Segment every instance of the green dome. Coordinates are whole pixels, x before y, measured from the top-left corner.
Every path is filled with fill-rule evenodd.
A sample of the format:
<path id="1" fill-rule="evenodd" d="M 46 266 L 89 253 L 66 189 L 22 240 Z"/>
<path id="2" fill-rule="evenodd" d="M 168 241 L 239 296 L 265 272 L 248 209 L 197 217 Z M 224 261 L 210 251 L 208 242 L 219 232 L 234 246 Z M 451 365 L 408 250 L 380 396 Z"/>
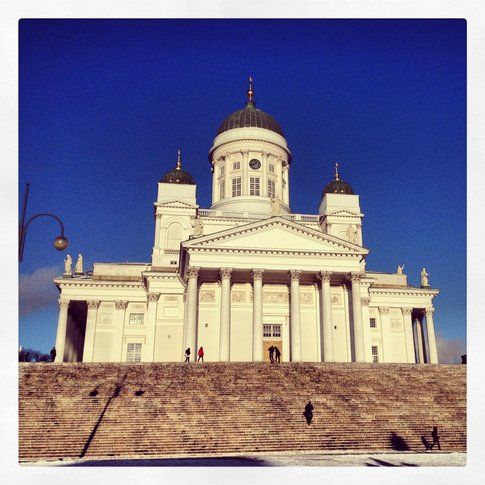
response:
<path id="1" fill-rule="evenodd" d="M 249 127 L 254 127 L 266 129 L 275 132 L 284 137 L 284 134 L 282 129 L 278 122 L 270 115 L 254 107 L 254 102 L 248 101 L 245 108 L 234 112 L 224 119 L 217 132 L 217 135 L 230 130 L 233 129 Z"/>

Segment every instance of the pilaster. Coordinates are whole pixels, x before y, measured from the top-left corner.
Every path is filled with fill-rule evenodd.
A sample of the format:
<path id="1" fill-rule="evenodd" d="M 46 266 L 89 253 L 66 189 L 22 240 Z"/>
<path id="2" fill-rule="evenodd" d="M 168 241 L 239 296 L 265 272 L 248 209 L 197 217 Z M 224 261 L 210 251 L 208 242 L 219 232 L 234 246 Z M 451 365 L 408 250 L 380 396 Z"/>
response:
<path id="1" fill-rule="evenodd" d="M 291 330 L 290 334 L 291 344 L 291 360 L 296 362 L 301 361 L 301 322 L 300 301 L 300 297 L 299 293 L 300 289 L 299 284 L 302 271 L 298 270 L 290 270 L 290 277 L 291 281 L 290 292 L 290 322 Z"/>

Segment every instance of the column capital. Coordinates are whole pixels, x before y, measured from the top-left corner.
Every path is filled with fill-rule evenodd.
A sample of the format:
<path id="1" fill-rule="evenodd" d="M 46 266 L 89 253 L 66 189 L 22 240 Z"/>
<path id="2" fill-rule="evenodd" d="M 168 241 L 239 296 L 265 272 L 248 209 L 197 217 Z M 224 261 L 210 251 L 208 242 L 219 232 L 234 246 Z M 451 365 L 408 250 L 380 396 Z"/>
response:
<path id="1" fill-rule="evenodd" d="M 426 316 L 430 316 L 432 317 L 435 310 L 433 307 L 427 307 L 429 308 L 425 308 L 425 314 Z"/>
<path id="2" fill-rule="evenodd" d="M 299 282 L 302 272 L 301 270 L 290 270 L 290 277 L 292 281 L 298 280 Z"/>
<path id="3" fill-rule="evenodd" d="M 67 309 L 69 308 L 70 300 L 59 298 L 58 301 L 60 309 Z"/>
<path id="4" fill-rule="evenodd" d="M 233 270 L 233 268 L 221 268 L 220 270 L 220 274 L 221 278 L 230 278 Z"/>
<path id="5" fill-rule="evenodd" d="M 197 278 L 200 270 L 200 267 L 187 267 L 186 274 L 188 278 Z"/>
<path id="6" fill-rule="evenodd" d="M 98 309 L 100 305 L 100 301 L 98 300 L 88 300 L 87 303 L 88 309 Z"/>
<path id="7" fill-rule="evenodd" d="M 118 300 L 116 301 L 115 302 L 115 308 L 118 310 L 126 309 L 128 302 L 126 301 Z"/>
<path id="8" fill-rule="evenodd" d="M 407 316 L 411 315 L 412 311 L 412 308 L 408 307 L 403 307 L 405 308 L 401 308 L 402 312 L 403 315 Z"/>
<path id="9" fill-rule="evenodd" d="M 389 314 L 389 307 L 378 307 L 379 312 L 381 315 L 385 315 Z"/>
<path id="10" fill-rule="evenodd" d="M 147 293 L 147 298 L 148 302 L 157 302 L 159 300 L 160 294 L 158 293 Z"/>
<path id="11" fill-rule="evenodd" d="M 362 304 L 368 306 L 370 304 L 371 298 L 369 297 L 365 297 L 361 298 L 361 300 Z"/>
<path id="12" fill-rule="evenodd" d="M 318 277 L 322 282 L 325 281 L 330 281 L 332 273 L 328 271 L 321 271 L 318 273 Z"/>
<path id="13" fill-rule="evenodd" d="M 347 277 L 348 277 L 349 280 L 356 283 L 360 283 L 361 280 L 364 275 L 363 273 L 349 273 Z"/>
<path id="14" fill-rule="evenodd" d="M 252 269 L 251 274 L 252 272 L 253 280 L 262 280 L 263 276 L 263 273 L 266 271 L 263 269 Z"/>

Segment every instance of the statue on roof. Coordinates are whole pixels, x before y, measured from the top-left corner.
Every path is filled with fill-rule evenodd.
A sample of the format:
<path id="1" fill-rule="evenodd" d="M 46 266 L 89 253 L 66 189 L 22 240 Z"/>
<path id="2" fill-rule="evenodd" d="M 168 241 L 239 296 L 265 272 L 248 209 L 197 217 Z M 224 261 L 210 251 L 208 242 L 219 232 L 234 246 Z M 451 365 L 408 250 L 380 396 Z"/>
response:
<path id="1" fill-rule="evenodd" d="M 64 275 L 72 275 L 72 259 L 70 255 L 68 253 L 64 262 Z"/>
<path id="2" fill-rule="evenodd" d="M 197 217 L 194 221 L 194 237 L 198 237 L 203 235 L 203 222 L 201 218 L 199 217 Z"/>
<path id="3" fill-rule="evenodd" d="M 430 276 L 426 271 L 425 267 L 423 267 L 421 273 L 421 286 L 424 287 L 428 287 L 430 286 L 428 277 Z"/>
<path id="4" fill-rule="evenodd" d="M 281 213 L 281 202 L 279 197 L 277 196 L 276 196 L 271 199 L 271 213 L 272 217 L 277 216 L 279 216 Z"/>
<path id="5" fill-rule="evenodd" d="M 78 257 L 77 261 L 75 265 L 75 273 L 78 274 L 83 274 L 83 258 L 82 254 L 79 254 Z"/>
<path id="6" fill-rule="evenodd" d="M 403 274 L 403 270 L 405 265 L 398 265 L 397 270 L 397 274 Z"/>

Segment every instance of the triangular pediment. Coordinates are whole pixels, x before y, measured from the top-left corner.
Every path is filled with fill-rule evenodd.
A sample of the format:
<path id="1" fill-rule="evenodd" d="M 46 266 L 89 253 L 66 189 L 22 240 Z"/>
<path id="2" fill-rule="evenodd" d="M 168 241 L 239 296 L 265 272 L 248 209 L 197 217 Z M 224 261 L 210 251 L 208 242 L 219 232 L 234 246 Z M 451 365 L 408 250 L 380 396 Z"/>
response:
<path id="1" fill-rule="evenodd" d="M 246 249 L 268 251 L 313 252 L 321 253 L 350 254 L 367 254 L 368 250 L 362 247 L 297 223 L 280 217 L 273 218 L 248 224 L 186 241 L 182 243 L 183 248 L 189 250 L 193 248 L 234 249 Z"/>
<path id="2" fill-rule="evenodd" d="M 198 205 L 190 203 L 186 201 L 179 199 L 173 198 L 175 199 L 170 199 L 159 202 L 156 202 L 155 205 L 157 207 L 180 208 L 193 209 L 198 207 Z"/>
<path id="3" fill-rule="evenodd" d="M 330 211 L 325 213 L 326 216 L 336 216 L 351 217 L 361 217 L 363 214 L 359 212 L 354 212 L 347 210 L 342 209 L 340 210 Z"/>

